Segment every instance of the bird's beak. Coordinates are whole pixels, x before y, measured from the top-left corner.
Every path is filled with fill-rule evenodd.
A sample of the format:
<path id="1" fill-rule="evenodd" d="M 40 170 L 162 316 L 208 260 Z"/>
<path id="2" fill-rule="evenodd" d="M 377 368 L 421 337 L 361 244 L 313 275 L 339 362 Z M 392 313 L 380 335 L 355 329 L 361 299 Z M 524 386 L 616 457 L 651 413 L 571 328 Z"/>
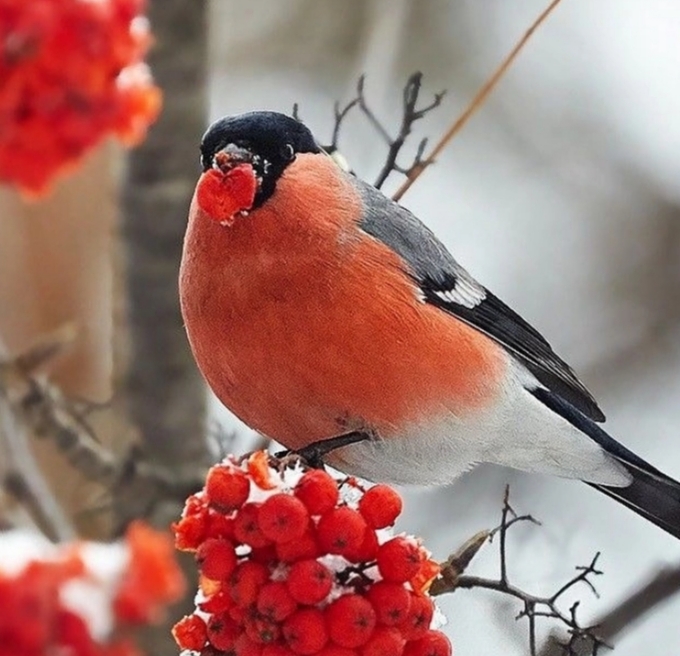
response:
<path id="1" fill-rule="evenodd" d="M 231 144 L 229 144 L 213 155 L 212 165 L 213 169 L 219 170 L 223 173 L 227 173 L 237 166 L 243 164 L 248 164 L 252 166 L 253 162 L 253 154 L 247 149 Z"/>

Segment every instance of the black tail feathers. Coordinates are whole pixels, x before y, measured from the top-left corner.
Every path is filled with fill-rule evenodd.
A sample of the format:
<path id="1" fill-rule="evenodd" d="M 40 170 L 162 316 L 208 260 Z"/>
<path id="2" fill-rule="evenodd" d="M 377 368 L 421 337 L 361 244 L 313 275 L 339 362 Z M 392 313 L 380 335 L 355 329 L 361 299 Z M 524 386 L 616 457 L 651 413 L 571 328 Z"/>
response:
<path id="1" fill-rule="evenodd" d="M 588 484 L 616 500 L 680 540 L 680 483 L 663 474 L 651 466 L 647 470 L 618 459 L 633 477 L 633 481 L 628 487 L 611 487 L 595 484 Z"/>
<path id="2" fill-rule="evenodd" d="M 533 395 L 552 410 L 560 415 L 599 444 L 603 449 L 617 460 L 631 474 L 632 482 L 628 487 L 613 487 L 590 483 L 588 484 L 631 509 L 636 513 L 676 537 L 680 540 L 680 483 L 661 472 L 616 441 L 597 425 L 568 403 L 555 394 L 543 388 L 539 388 L 531 391 Z"/>

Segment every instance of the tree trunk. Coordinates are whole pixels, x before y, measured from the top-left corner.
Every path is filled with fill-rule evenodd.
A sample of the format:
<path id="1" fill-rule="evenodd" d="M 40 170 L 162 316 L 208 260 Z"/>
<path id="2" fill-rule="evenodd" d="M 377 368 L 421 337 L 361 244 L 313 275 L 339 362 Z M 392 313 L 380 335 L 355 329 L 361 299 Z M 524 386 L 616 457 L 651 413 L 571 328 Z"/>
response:
<path id="1" fill-rule="evenodd" d="M 126 392 L 129 399 L 131 419 L 138 428 L 145 447 L 159 460 L 169 465 L 200 461 L 207 454 L 203 436 L 205 401 L 205 389 L 189 350 L 179 310 L 177 282 L 181 248 L 189 204 L 198 171 L 198 141 L 206 125 L 206 72 L 207 52 L 206 5 L 205 1 L 157 0 L 150 3 L 149 15 L 156 42 L 148 59 L 155 78 L 164 93 L 164 108 L 159 120 L 152 128 L 145 142 L 130 154 L 123 200 L 124 228 L 128 251 L 129 318 L 131 335 L 131 357 L 127 374 Z"/>
<path id="2" fill-rule="evenodd" d="M 149 15 L 155 40 L 149 61 L 154 77 L 164 94 L 164 109 L 142 145 L 130 154 L 123 194 L 124 235 L 127 258 L 129 348 L 130 360 L 123 374 L 130 419 L 138 431 L 142 446 L 153 460 L 180 472 L 182 465 L 195 465 L 208 460 L 207 442 L 204 437 L 205 388 L 189 350 L 179 309 L 178 292 L 178 269 L 189 204 L 198 173 L 198 142 L 206 123 L 207 22 L 206 17 L 207 0 L 156 0 L 149 3 Z M 133 517 L 148 515 L 149 491 L 123 486 L 114 495 L 119 528 Z M 190 597 L 170 614 L 168 624 L 150 629 L 140 636 L 145 651 L 150 654 L 175 653 L 176 649 L 169 632 L 173 619 L 190 609 Z M 149 521 L 165 528 L 179 516 L 182 507 L 175 503 L 156 505 Z M 184 561 L 190 591 L 194 583 L 195 564 Z"/>

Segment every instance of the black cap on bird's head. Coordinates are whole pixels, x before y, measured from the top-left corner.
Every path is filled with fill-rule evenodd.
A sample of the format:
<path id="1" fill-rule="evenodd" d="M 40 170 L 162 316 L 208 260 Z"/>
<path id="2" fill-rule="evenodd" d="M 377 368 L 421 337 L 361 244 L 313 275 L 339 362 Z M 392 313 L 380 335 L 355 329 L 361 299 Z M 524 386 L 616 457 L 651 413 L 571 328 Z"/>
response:
<path id="1" fill-rule="evenodd" d="M 317 153 L 322 152 L 308 128 L 295 118 L 276 112 L 258 111 L 223 118 L 216 121 L 208 128 L 201 141 L 201 163 L 204 171 L 214 168 L 224 170 L 242 163 L 248 163 L 253 167 L 258 181 L 258 189 L 255 197 L 254 208 L 261 206 L 273 193 L 279 178 L 287 166 L 301 153 Z"/>

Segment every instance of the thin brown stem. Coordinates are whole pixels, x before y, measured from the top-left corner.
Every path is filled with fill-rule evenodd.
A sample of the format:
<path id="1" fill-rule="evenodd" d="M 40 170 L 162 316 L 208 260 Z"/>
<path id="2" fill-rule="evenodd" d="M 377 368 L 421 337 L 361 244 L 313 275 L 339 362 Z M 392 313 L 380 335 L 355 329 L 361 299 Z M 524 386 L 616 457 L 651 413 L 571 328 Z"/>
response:
<path id="1" fill-rule="evenodd" d="M 638 620 L 662 603 L 680 592 L 680 565 L 673 568 L 664 568 L 656 573 L 634 593 L 612 609 L 598 618 L 594 624 L 597 628 L 598 635 L 602 641 L 608 643 Z M 587 656 L 591 654 L 597 654 L 599 645 L 591 640 L 586 636 L 570 636 L 566 643 L 553 633 L 546 641 L 538 653 L 541 656 L 561 656 L 566 652 L 572 656 Z"/>
<path id="2" fill-rule="evenodd" d="M 9 392 L 2 385 L 3 380 L 21 377 L 24 368 L 30 368 L 29 363 L 43 363 L 47 361 L 46 352 L 52 356 L 56 354 L 57 348 L 37 349 L 35 357 L 25 355 L 19 367 L 7 365 L 7 353 L 0 339 L 0 452 L 4 453 L 6 464 L 3 483 L 11 494 L 25 507 L 35 522 L 45 533 L 48 538 L 54 541 L 68 540 L 75 537 L 75 531 L 64 511 L 57 501 L 38 465 L 30 447 L 28 427 L 22 422 L 15 412 Z"/>
<path id="3" fill-rule="evenodd" d="M 397 160 L 413 129 L 414 124 L 440 105 L 445 95 L 445 90 L 435 94 L 430 102 L 420 107 L 419 102 L 422 83 L 422 73 L 416 72 L 409 77 L 404 87 L 402 95 L 402 114 L 396 137 L 392 137 L 390 132 L 371 107 L 365 95 L 365 75 L 358 79 L 355 97 L 343 106 L 336 102 L 334 106 L 334 125 L 331 143 L 323 149 L 332 154 L 337 151 L 341 129 L 349 113 L 356 107 L 366 118 L 388 148 L 384 162 L 373 184 L 379 190 L 393 171 L 409 176 L 412 170 L 420 166 L 423 153 L 427 143 L 426 139 L 421 140 L 411 164 L 407 167 L 398 164 Z"/>
<path id="4" fill-rule="evenodd" d="M 116 456 L 99 441 L 91 425 L 75 405 L 65 398 L 57 387 L 46 380 L 34 378 L 26 372 L 22 363 L 35 362 L 38 358 L 30 351 L 11 359 L 0 360 L 0 444 L 4 441 L 10 465 L 5 474 L 14 494 L 19 497 L 37 522 L 45 526 L 46 521 L 53 523 L 46 532 L 51 538 L 70 539 L 75 534 L 42 477 L 41 473 L 34 462 L 27 440 L 29 435 L 53 442 L 67 461 L 88 479 L 100 483 L 109 493 L 133 487 L 140 490 L 140 496 L 147 500 L 145 512 L 150 512 L 156 503 L 166 500 L 181 502 L 203 485 L 207 469 L 199 463 L 178 471 L 152 459 L 145 452 L 134 447 L 121 457 Z M 46 353 L 44 345 L 35 346 L 36 353 Z"/>
<path id="5" fill-rule="evenodd" d="M 407 176 L 405 180 L 392 197 L 394 201 L 399 201 L 427 167 L 431 165 L 454 137 L 461 130 L 471 117 L 484 103 L 488 96 L 515 60 L 536 29 L 546 20 L 561 0 L 553 0 L 548 6 L 537 18 L 491 76 L 486 81 L 463 112 L 452 124 L 426 157 L 421 161 L 419 166 L 413 168 Z"/>
<path id="6" fill-rule="evenodd" d="M 585 584 L 594 594 L 598 595 L 589 577 L 602 574 L 596 567 L 599 554 L 596 555 L 588 565 L 576 568 L 578 573 L 549 596 L 538 596 L 519 588 L 510 582 L 507 563 L 507 533 L 509 528 L 518 522 L 527 521 L 539 524 L 531 515 L 517 515 L 510 504 L 508 486 L 504 493 L 500 525 L 491 532 L 487 532 L 482 541 L 477 540 L 479 548 L 486 541 L 486 537 L 492 539 L 495 534 L 499 535 L 499 547 L 500 575 L 498 579 L 493 579 L 463 574 L 462 570 L 451 566 L 455 556 L 450 557 L 442 566 L 441 576 L 431 585 L 430 594 L 436 595 L 452 592 L 458 589 L 486 589 L 512 597 L 522 602 L 522 609 L 516 619 L 526 618 L 528 622 L 530 656 L 538 656 L 537 635 L 537 618 L 546 618 L 556 620 L 569 631 L 572 640 L 588 640 L 594 649 L 605 643 L 595 627 L 582 626 L 577 616 L 578 603 L 571 606 L 567 613 L 559 607 L 564 594 L 578 584 Z"/>

